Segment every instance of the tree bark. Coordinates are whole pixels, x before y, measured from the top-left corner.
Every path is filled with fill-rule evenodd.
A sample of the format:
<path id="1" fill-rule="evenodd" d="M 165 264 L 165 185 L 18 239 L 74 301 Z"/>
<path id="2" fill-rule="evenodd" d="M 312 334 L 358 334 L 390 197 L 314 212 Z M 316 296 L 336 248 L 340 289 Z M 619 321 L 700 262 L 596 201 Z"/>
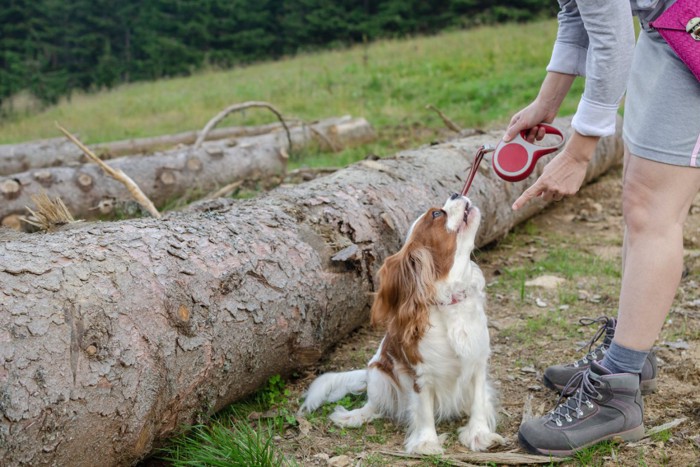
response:
<path id="1" fill-rule="evenodd" d="M 0 233 L 0 457 L 6 465 L 127 465 L 135 462 L 184 424 L 190 424 L 253 392 L 273 374 L 287 375 L 318 360 L 338 340 L 366 321 L 377 270 L 387 256 L 397 251 L 412 220 L 430 205 L 441 205 L 449 194 L 460 190 L 478 145 L 496 142 L 501 131 L 402 153 L 393 158 L 362 162 L 302 185 L 279 188 L 252 200 L 217 200 L 199 203 L 188 212 L 170 213 L 160 221 L 148 218 L 111 223 L 84 223 L 59 232 L 43 234 Z M 484 213 L 478 244 L 489 243 L 545 206 L 543 201 L 516 213 L 509 209 L 514 199 L 542 170 L 542 161 L 529 179 L 511 186 L 484 169 L 475 179 L 470 196 Z M 620 135 L 602 140 L 586 180 L 591 180 L 622 159 Z"/>
<path id="2" fill-rule="evenodd" d="M 65 166 L 82 164 L 89 161 L 75 145 L 63 138 L 53 138 L 24 143 L 0 145 L 0 175 L 7 175 L 47 167 Z M 191 131 L 176 134 L 95 144 L 88 146 L 105 161 L 120 156 L 142 154 L 166 150 L 179 145 L 193 145 L 200 131 Z M 207 136 L 207 141 L 244 137 L 256 136 L 282 130 L 282 126 L 279 122 L 260 126 L 242 126 L 213 129 Z M 338 123 L 350 122 L 350 117 L 343 117 L 338 119 Z M 297 127 L 301 125 L 297 122 L 287 124 L 291 127 Z"/>
<path id="3" fill-rule="evenodd" d="M 132 178 L 156 207 L 162 207 L 168 202 L 184 196 L 200 197 L 236 180 L 266 180 L 270 185 L 276 176 L 279 180 L 286 170 L 288 141 L 285 131 L 277 131 L 259 136 L 209 142 L 197 150 L 187 147 L 146 156 L 117 158 L 108 163 L 114 168 L 120 169 Z M 135 207 L 124 185 L 106 175 L 96 164 L 85 164 L 73 167 L 57 167 L 19 173 L 0 179 L 0 223 L 9 224 L 7 220 L 26 213 L 26 207 L 33 205 L 31 196 L 45 191 L 51 196 L 60 197 L 74 217 L 82 219 L 111 218 L 124 214 Z M 299 149 L 315 141 L 327 146 L 330 139 L 344 145 L 349 145 L 356 141 L 363 143 L 375 136 L 374 130 L 365 119 L 339 119 L 326 119 L 310 127 L 292 128 L 291 133 L 295 148 Z"/>

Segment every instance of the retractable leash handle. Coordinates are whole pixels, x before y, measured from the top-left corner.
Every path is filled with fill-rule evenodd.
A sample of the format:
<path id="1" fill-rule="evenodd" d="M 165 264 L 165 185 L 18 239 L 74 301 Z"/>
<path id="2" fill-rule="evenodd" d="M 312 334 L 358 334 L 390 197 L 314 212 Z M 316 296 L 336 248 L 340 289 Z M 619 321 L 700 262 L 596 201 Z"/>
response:
<path id="1" fill-rule="evenodd" d="M 507 143 L 501 140 L 496 147 L 494 153 L 492 160 L 493 168 L 497 175 L 504 180 L 511 182 L 521 181 L 529 176 L 532 172 L 539 158 L 546 155 L 554 152 L 561 148 L 565 142 L 566 138 L 561 130 L 551 125 L 545 124 L 538 125 L 545 129 L 545 134 L 550 134 L 559 136 L 561 140 L 556 146 L 541 146 L 530 143 L 525 139 L 525 133 L 529 130 L 523 130 Z"/>

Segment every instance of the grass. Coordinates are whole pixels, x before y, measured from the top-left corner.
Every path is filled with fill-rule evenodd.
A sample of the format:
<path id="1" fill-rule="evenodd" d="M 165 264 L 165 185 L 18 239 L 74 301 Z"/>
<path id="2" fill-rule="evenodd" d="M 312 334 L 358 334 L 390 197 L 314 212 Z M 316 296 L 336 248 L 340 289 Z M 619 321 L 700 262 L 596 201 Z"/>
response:
<path id="1" fill-rule="evenodd" d="M 261 423 L 254 428 L 247 421 L 237 421 L 230 425 L 215 421 L 208 425 L 202 425 L 194 427 L 189 434 L 175 439 L 171 446 L 165 449 L 162 459 L 171 462 L 175 467 L 194 466 L 228 467 L 239 466 L 243 467 L 254 466 L 279 467 L 293 465 L 275 447 L 273 443 L 274 431 L 270 423 Z"/>
<path id="2" fill-rule="evenodd" d="M 606 457 L 608 458 L 612 457 L 614 451 L 617 446 L 617 443 L 613 441 L 606 441 L 581 450 L 574 454 L 574 458 L 580 466 L 603 466 L 607 464 Z"/>
<path id="3" fill-rule="evenodd" d="M 210 423 L 192 427 L 175 439 L 161 451 L 161 458 L 177 467 L 186 466 L 254 466 L 277 467 L 295 465 L 284 456 L 275 445 L 275 437 L 283 434 L 287 427 L 296 425 L 297 421 L 291 408 L 290 392 L 281 376 L 275 374 L 268 381 L 265 387 L 252 396 L 228 407 L 214 417 Z"/>
<path id="4" fill-rule="evenodd" d="M 509 268 L 504 268 L 496 286 L 496 290 L 507 291 L 515 290 L 519 292 L 520 302 L 524 301 L 526 297 L 526 289 L 525 284 L 528 280 L 541 275 L 552 274 L 565 278 L 570 282 L 580 277 L 593 277 L 600 281 L 610 279 L 619 280 L 620 274 L 620 266 L 614 261 L 603 259 L 578 250 L 573 247 L 553 247 L 548 249 L 543 257 L 535 259 L 530 264 Z M 559 304 L 570 305 L 577 300 L 576 292 L 566 286 L 561 286 L 558 291 Z"/>
<path id="5" fill-rule="evenodd" d="M 0 123 L 0 144 L 59 136 L 53 124 L 58 121 L 89 143 L 157 135 L 199 129 L 214 115 L 229 104 L 252 100 L 266 100 L 279 108 L 285 116 L 311 120 L 345 114 L 366 117 L 378 130 L 380 138 L 376 144 L 330 157 L 313 151 L 302 156 L 305 165 L 344 165 L 364 157 L 369 152 L 381 155 L 395 152 L 399 138 L 391 129 L 402 127 L 412 140 L 405 144 L 424 143 L 431 137 L 412 133 L 413 125 L 435 129 L 444 127 L 439 118 L 424 107 L 432 103 L 464 127 L 485 127 L 506 122 L 512 114 L 534 98 L 544 75 L 556 30 L 556 20 L 548 20 L 523 25 L 507 24 L 402 40 L 385 40 L 367 45 L 310 54 L 228 70 L 210 70 L 184 78 L 129 84 L 94 94 L 77 94 L 44 111 L 28 114 L 21 112 Z M 257 124 L 274 121 L 274 117 L 266 110 L 251 110 L 228 118 L 223 124 Z M 583 83 L 578 80 L 570 97 L 563 104 L 561 114 L 573 114 Z"/>

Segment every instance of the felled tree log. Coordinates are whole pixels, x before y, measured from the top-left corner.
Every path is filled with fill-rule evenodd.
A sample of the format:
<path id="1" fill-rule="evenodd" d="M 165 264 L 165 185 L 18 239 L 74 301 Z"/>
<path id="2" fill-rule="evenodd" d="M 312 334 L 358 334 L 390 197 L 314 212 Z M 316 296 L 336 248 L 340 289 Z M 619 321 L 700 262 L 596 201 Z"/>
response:
<path id="1" fill-rule="evenodd" d="M 0 456 L 7 465 L 121 465 L 132 464 L 184 424 L 190 424 L 253 392 L 273 374 L 287 375 L 318 360 L 338 340 L 366 321 L 377 270 L 386 256 L 397 251 L 413 218 L 429 206 L 442 204 L 448 195 L 460 189 L 478 145 L 496 141 L 501 132 L 492 133 L 411 151 L 378 161 L 363 161 L 335 173 L 298 186 L 279 188 L 256 199 L 241 201 L 222 199 L 200 203 L 189 212 L 170 213 L 159 221 L 148 218 L 111 223 L 82 223 L 68 230 L 44 234 L 0 233 Z M 485 170 L 476 177 L 470 195 L 485 214 L 478 242 L 480 246 L 504 235 L 508 229 L 545 207 L 543 201 L 517 213 L 509 209 L 516 196 L 536 177 L 510 186 Z M 622 147 L 619 136 L 604 139 L 590 167 L 588 181 L 621 160 Z"/>
<path id="2" fill-rule="evenodd" d="M 89 161 L 75 145 L 63 138 L 52 138 L 23 143 L 0 145 L 0 175 L 8 175 L 40 168 L 82 164 Z M 105 160 L 125 155 L 133 155 L 165 150 L 178 145 L 192 145 L 199 135 L 199 131 L 190 131 L 176 134 L 133 139 L 89 145 L 93 152 Z M 238 126 L 213 129 L 207 136 L 207 141 L 254 136 L 265 134 L 283 129 L 279 122 L 257 126 Z M 299 122 L 288 124 L 292 127 L 300 126 Z"/>
<path id="3" fill-rule="evenodd" d="M 288 155 L 288 140 L 285 132 L 278 131 L 258 136 L 208 142 L 198 150 L 187 147 L 146 156 L 113 159 L 108 164 L 115 169 L 120 169 L 132 178 L 156 207 L 161 207 L 169 201 L 190 194 L 204 195 L 236 180 L 264 180 L 279 177 L 285 172 Z M 54 197 L 60 197 L 73 216 L 82 219 L 107 218 L 125 214 L 116 208 L 130 200 L 129 194 L 123 185 L 108 176 L 95 164 L 84 164 L 79 166 L 47 168 L 0 177 L 0 222 L 10 227 L 13 218 L 26 213 L 26 206 L 32 206 L 31 195 L 45 192 Z M 374 130 L 365 119 L 326 119 L 314 125 L 290 129 L 295 149 L 299 149 L 315 141 L 325 145 L 334 140 L 343 145 L 350 145 L 355 141 L 366 142 L 366 138 L 375 136 Z"/>

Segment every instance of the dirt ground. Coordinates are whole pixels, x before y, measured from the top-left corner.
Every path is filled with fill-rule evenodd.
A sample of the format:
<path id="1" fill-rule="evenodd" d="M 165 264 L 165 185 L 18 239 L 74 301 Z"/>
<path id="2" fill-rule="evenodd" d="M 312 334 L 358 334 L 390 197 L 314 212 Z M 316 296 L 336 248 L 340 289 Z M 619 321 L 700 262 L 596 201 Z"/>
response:
<path id="1" fill-rule="evenodd" d="M 584 267 L 570 275 L 537 271 L 538 265 L 556 250 L 580 255 L 579 261 L 619 265 L 622 234 L 620 169 L 616 169 L 585 188 L 576 196 L 557 203 L 498 244 L 477 252 L 476 259 L 486 276 L 492 350 L 491 376 L 500 393 L 501 410 L 498 431 L 508 439 L 508 444 L 493 451 L 518 451 L 517 430 L 525 411 L 537 416 L 553 408 L 556 396 L 541 384 L 542 371 L 551 364 L 572 362 L 585 354 L 580 348 L 595 334 L 598 325 L 582 326 L 577 320 L 584 317 L 615 316 L 620 277 L 598 273 L 599 269 Z M 656 346 L 659 363 L 658 391 L 645 397 L 645 425 L 647 429 L 680 420 L 676 427 L 633 444 L 611 444 L 563 465 L 700 465 L 700 393 L 696 392 L 700 379 L 700 199 L 698 195 L 691 210 L 684 234 L 684 275 L 674 303 Z M 362 428 L 339 430 L 322 414 L 291 428 L 274 443 L 289 457 L 304 465 L 452 465 L 432 459 L 414 460 L 387 455 L 382 452 L 402 450 L 403 430 L 387 421 L 376 421 Z M 317 374 L 328 371 L 341 371 L 363 367 L 381 341 L 382 332 L 366 326 L 342 341 L 324 361 L 289 386 L 293 397 L 299 397 Z M 528 270 L 527 280 L 540 276 L 556 276 L 565 279 L 556 289 L 513 284 L 508 271 Z M 438 425 L 438 432 L 449 434 L 445 445 L 447 459 L 463 451 L 454 435 L 462 422 Z"/>

